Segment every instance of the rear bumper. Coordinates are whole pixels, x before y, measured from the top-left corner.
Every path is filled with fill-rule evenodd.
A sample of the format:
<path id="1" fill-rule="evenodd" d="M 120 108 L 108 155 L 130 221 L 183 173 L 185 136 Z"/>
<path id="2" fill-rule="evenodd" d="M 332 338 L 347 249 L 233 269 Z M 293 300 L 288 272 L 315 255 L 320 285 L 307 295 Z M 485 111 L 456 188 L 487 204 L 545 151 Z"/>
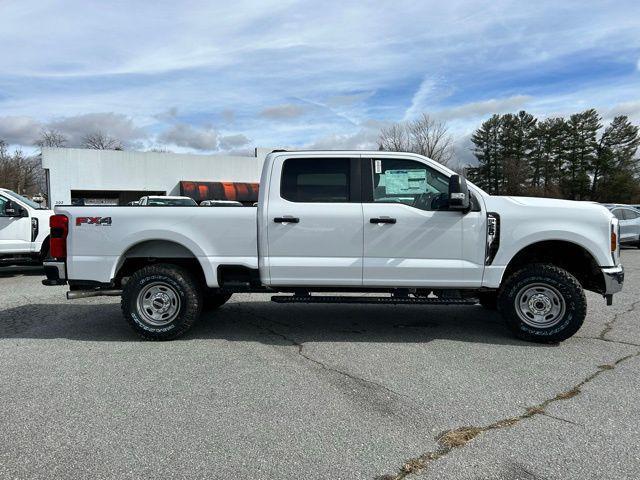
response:
<path id="1" fill-rule="evenodd" d="M 623 286 L 624 280 L 624 269 L 622 265 L 614 267 L 603 267 L 602 270 L 604 278 L 605 288 L 605 295 L 611 295 L 621 291 Z"/>
<path id="2" fill-rule="evenodd" d="M 43 264 L 45 274 L 47 278 L 41 282 L 42 284 L 47 286 L 66 285 L 67 283 L 65 262 L 59 261 L 44 261 Z"/>

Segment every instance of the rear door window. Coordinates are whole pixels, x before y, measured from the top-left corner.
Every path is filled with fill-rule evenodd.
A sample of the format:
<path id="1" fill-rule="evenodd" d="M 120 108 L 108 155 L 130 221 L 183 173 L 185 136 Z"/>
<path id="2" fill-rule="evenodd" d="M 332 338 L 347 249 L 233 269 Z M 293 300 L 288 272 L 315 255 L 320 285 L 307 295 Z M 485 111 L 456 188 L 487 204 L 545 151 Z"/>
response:
<path id="1" fill-rule="evenodd" d="M 281 197 L 292 202 L 311 203 L 345 203 L 350 201 L 350 158 L 316 158 L 300 159 L 294 158 L 285 160 L 282 170 L 281 187 Z"/>

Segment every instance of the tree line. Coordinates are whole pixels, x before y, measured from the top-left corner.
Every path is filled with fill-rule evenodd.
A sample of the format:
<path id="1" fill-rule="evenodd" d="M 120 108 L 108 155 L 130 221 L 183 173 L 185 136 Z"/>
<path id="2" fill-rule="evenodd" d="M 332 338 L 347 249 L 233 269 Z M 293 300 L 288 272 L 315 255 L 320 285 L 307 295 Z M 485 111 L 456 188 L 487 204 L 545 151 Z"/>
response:
<path id="1" fill-rule="evenodd" d="M 516 114 L 494 115 L 483 123 L 472 135 L 473 151 L 479 165 L 467 169 L 468 178 L 491 194 L 504 195 L 523 195 L 622 203 L 634 203 L 640 200 L 640 160 L 636 155 L 640 144 L 639 127 L 632 124 L 626 116 L 617 116 L 605 127 L 599 114 L 592 108 L 565 118 L 557 117 L 540 120 L 523 110 Z"/>
<path id="2" fill-rule="evenodd" d="M 41 164 L 43 147 L 67 147 L 69 142 L 68 137 L 55 130 L 47 129 L 41 131 L 34 145 L 40 148 L 40 152 L 32 155 L 25 155 L 21 148 L 9 153 L 7 143 L 0 138 L 0 187 L 9 189 L 18 193 L 32 196 L 38 193 L 46 193 L 46 180 Z M 96 131 L 88 134 L 83 137 L 78 147 L 82 148 L 104 150 L 123 150 L 124 146 L 121 141 L 102 132 Z"/>

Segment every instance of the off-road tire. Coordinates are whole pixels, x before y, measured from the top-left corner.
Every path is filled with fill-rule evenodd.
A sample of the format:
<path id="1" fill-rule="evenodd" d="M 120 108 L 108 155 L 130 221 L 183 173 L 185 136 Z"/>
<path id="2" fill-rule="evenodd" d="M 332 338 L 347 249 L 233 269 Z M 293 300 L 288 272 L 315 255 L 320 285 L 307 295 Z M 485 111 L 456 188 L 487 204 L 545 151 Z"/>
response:
<path id="1" fill-rule="evenodd" d="M 231 293 L 209 293 L 205 292 L 203 298 L 203 311 L 211 311 L 216 309 L 220 307 L 226 303 L 230 299 L 232 295 Z"/>
<path id="2" fill-rule="evenodd" d="M 548 264 L 532 264 L 510 275 L 503 283 L 498 299 L 498 307 L 507 324 L 516 336 L 524 340 L 543 343 L 554 343 L 562 341 L 574 335 L 581 327 L 586 316 L 587 308 L 586 299 L 581 285 L 577 279 L 564 269 Z M 518 294 L 528 285 L 543 284 L 551 287 L 561 295 L 564 302 L 564 313 L 557 323 L 547 328 L 536 328 L 524 322 L 517 313 L 516 303 Z"/>
<path id="3" fill-rule="evenodd" d="M 139 270 L 130 277 L 123 290 L 121 302 L 121 310 L 126 320 L 137 334 L 147 340 L 161 341 L 174 339 L 182 335 L 190 329 L 199 317 L 202 307 L 202 293 L 197 283 L 189 272 L 178 266 L 167 264 L 158 264 L 145 267 Z M 144 315 L 138 311 L 138 296 L 145 287 L 155 281 L 169 286 L 179 295 L 180 307 L 177 315 L 170 323 L 160 326 L 152 325 L 144 320 Z"/>
<path id="4" fill-rule="evenodd" d="M 486 309 L 491 310 L 497 310 L 498 306 L 497 304 L 498 298 L 498 293 L 495 291 L 488 292 L 482 292 L 478 293 L 479 304 Z"/>

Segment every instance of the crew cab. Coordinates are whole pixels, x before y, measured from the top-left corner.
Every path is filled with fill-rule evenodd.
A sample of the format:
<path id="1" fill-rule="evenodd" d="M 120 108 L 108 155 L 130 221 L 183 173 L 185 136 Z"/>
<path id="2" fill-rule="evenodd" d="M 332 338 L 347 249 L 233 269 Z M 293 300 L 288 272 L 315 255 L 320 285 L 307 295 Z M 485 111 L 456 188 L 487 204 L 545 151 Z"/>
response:
<path id="1" fill-rule="evenodd" d="M 7 265 L 33 263 L 38 263 L 44 260 L 48 253 L 49 218 L 53 215 L 53 211 L 42 208 L 35 202 L 10 190 L 0 188 L 0 265 Z"/>
<path id="2" fill-rule="evenodd" d="M 273 293 L 272 300 L 281 303 L 360 303 L 417 305 L 444 304 L 479 304 L 499 311 L 517 336 L 531 341 L 556 342 L 572 336 L 584 322 L 587 307 L 584 288 L 600 293 L 611 303 L 613 294 L 622 289 L 624 274 L 619 255 L 618 220 L 604 207 L 593 203 L 537 198 L 492 196 L 435 161 L 417 154 L 376 151 L 274 151 L 266 157 L 262 172 L 257 208 L 154 208 L 57 206 L 51 221 L 51 260 L 45 263 L 46 285 L 69 284 L 68 298 L 120 294 L 123 315 L 136 332 L 146 339 L 161 340 L 176 338 L 191 328 L 203 309 L 221 307 L 234 293 L 251 292 Z"/>

